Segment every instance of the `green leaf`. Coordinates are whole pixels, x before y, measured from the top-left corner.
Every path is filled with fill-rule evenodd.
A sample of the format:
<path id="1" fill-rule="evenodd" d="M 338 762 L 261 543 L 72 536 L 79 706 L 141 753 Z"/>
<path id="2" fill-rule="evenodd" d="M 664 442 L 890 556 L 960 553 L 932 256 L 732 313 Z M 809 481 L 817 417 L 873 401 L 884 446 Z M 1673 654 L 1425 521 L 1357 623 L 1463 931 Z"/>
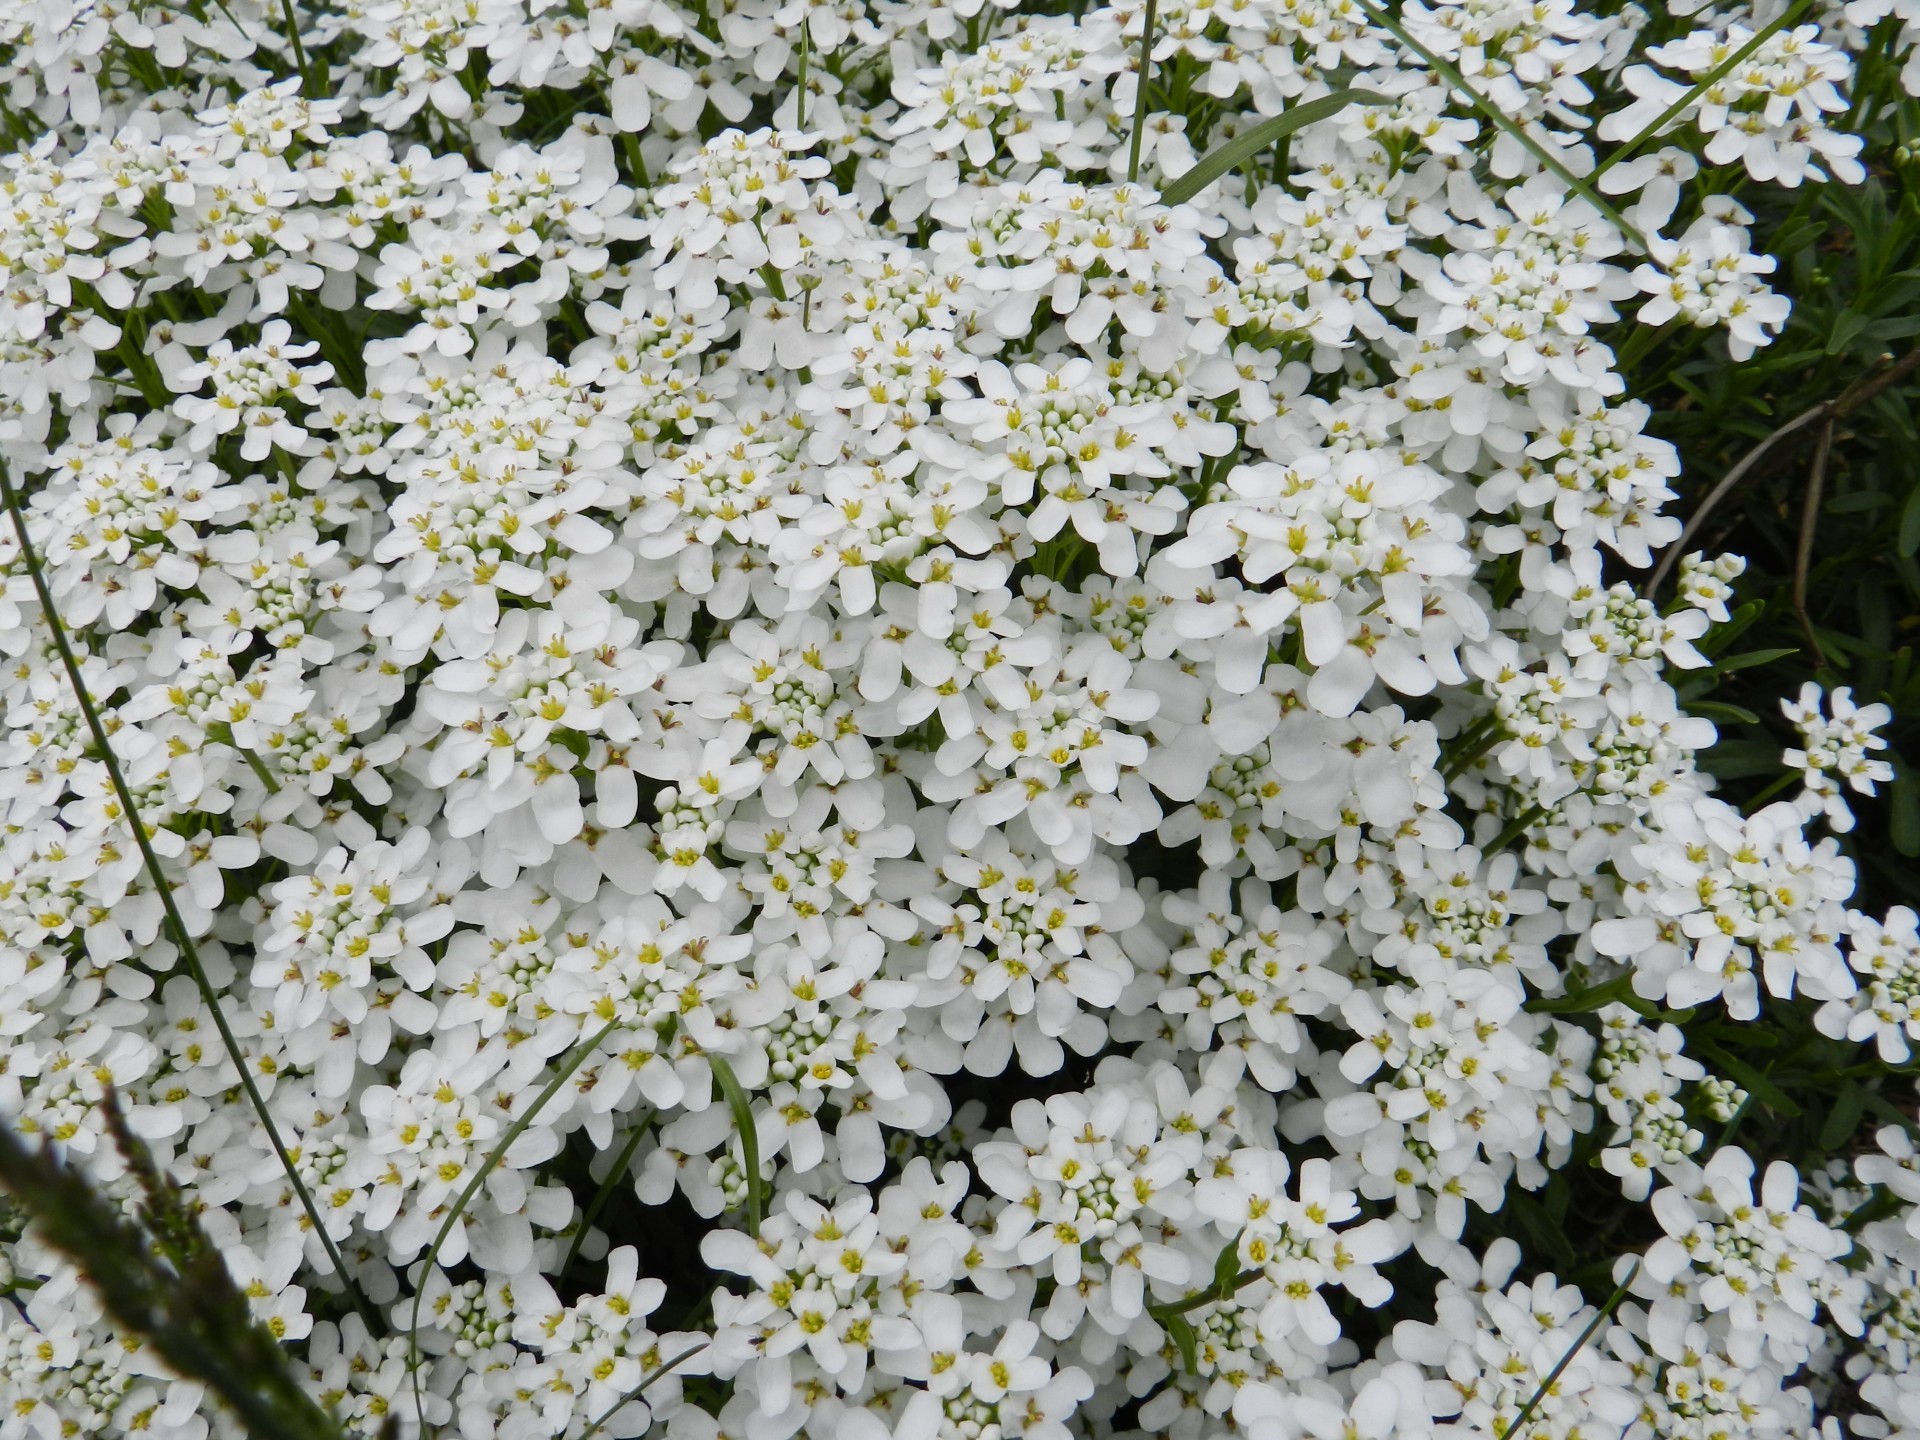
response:
<path id="1" fill-rule="evenodd" d="M 1911 769 L 1902 764 L 1899 768 L 1890 796 L 1891 805 L 1890 834 L 1895 848 L 1902 856 L 1913 857 L 1920 856 L 1920 783 Z"/>
<path id="2" fill-rule="evenodd" d="M 1721 779 L 1726 780 L 1773 774 L 1780 767 L 1781 747 L 1777 742 L 1732 739 L 1720 741 L 1699 756 L 1701 767 Z"/>
<path id="3" fill-rule="evenodd" d="M 1510 1424 L 1497 1433 L 1519 1440 L 1530 1417 L 1543 1398 L 1552 1391 L 1555 1383 L 1575 1357 L 1593 1338 L 1626 1297 L 1643 1263 L 1637 1258 L 1610 1298 L 1591 1319 L 1570 1347 L 1542 1380 Z"/>
<path id="4" fill-rule="evenodd" d="M 1249 159 L 1307 125 L 1329 118 L 1351 105 L 1390 103 L 1389 97 L 1371 91 L 1345 90 L 1294 107 L 1229 140 L 1167 186 L 1160 196 L 1162 203 L 1170 206 L 1188 202 L 1209 185 Z"/>
<path id="5" fill-rule="evenodd" d="M 1845 309 L 1832 319 L 1825 348 L 1827 356 L 1835 356 L 1844 352 L 1868 324 L 1868 318 L 1850 309 Z"/>
<path id="6" fill-rule="evenodd" d="M 1559 997 L 1535 999 L 1524 1006 L 1529 1013 L 1562 1014 L 1577 1014 L 1594 1013 L 1612 1003 L 1625 1004 L 1644 1016 L 1657 1014 L 1657 1007 L 1636 995 L 1632 989 L 1632 974 L 1627 974 L 1598 986 Z"/>
<path id="7" fill-rule="evenodd" d="M 1686 706 L 1691 712 L 1702 717 L 1726 723 L 1758 724 L 1761 716 L 1743 707 L 1728 703 L 1719 702 L 1693 701 Z"/>
<path id="8" fill-rule="evenodd" d="M 748 1231 L 758 1241 L 764 1208 L 763 1180 L 761 1176 L 757 1130 L 748 1097 L 728 1062 L 720 1055 L 709 1056 L 711 1068 L 730 1110 L 741 1140 L 743 1166 L 746 1172 L 748 1196 Z"/>
<path id="9" fill-rule="evenodd" d="M 1821 1128 L 1819 1144 L 1823 1150 L 1837 1150 L 1850 1140 L 1864 1115 L 1868 1093 L 1857 1083 L 1847 1082 Z"/>
<path id="10" fill-rule="evenodd" d="M 1238 1239 L 1227 1242 L 1217 1256 L 1213 1271 L 1213 1289 L 1215 1294 L 1223 1298 L 1230 1296 L 1235 1292 L 1239 1272 L 1238 1255 Z"/>
<path id="11" fill-rule="evenodd" d="M 657 1365 L 632 1389 L 611 1404 L 582 1431 L 579 1440 L 590 1440 L 626 1405 L 639 1397 L 657 1380 L 708 1346 L 711 1342 L 703 1339 Z"/>
<path id="12" fill-rule="evenodd" d="M 1874 1092 L 1866 1092 L 1865 1101 L 1867 1108 L 1884 1121 L 1913 1135 L 1920 1135 L 1920 1126 L 1910 1114 L 1905 1113 L 1891 1103 L 1883 1096 Z"/>
<path id="13" fill-rule="evenodd" d="M 1920 333 L 1920 315 L 1906 315 L 1878 320 L 1866 327 L 1865 333 L 1868 338 L 1878 341 L 1907 338 Z"/>
<path id="14" fill-rule="evenodd" d="M 1768 664 L 1780 659 L 1799 653 L 1797 647 L 1775 647 L 1740 653 L 1715 662 L 1713 668 L 1720 672 L 1728 672 Z"/>
<path id="15" fill-rule="evenodd" d="M 1903 558 L 1910 558 L 1920 551 L 1920 484 L 1916 484 L 1910 492 L 1902 510 L 1896 545 L 1896 553 Z"/>
<path id="16" fill-rule="evenodd" d="M 123 772 L 69 641 L 27 524 L 21 500 L 4 460 L 0 460 L 0 501 L 11 517 L 21 560 L 26 566 L 51 638 L 99 758 L 103 764 L 161 906 L 164 930 L 180 955 L 212 1019 L 222 1045 L 237 1069 L 240 1085 L 316 1235 L 351 1304 L 371 1326 L 378 1326 L 380 1317 L 349 1270 L 255 1080 L 252 1063 L 234 1033 L 175 898 L 173 886 L 152 845 L 151 834 Z"/>
<path id="17" fill-rule="evenodd" d="M 586 1208 L 556 1276 L 556 1283 L 564 1281 L 590 1230 L 612 1195 L 628 1177 L 628 1168 L 638 1147 L 650 1132 L 649 1127 L 657 1111 L 650 1108 L 634 1125 L 628 1138 Z"/>
<path id="18" fill-rule="evenodd" d="M 418 1328 L 427 1278 L 454 1226 L 461 1220 L 478 1189 L 498 1166 L 513 1145 L 603 1041 L 623 1023 L 616 1018 L 573 1047 L 555 1073 L 526 1109 L 509 1125 L 456 1198 L 421 1263 L 410 1316 L 407 1340 L 407 1362 L 412 1384 L 416 1413 L 424 1414 L 419 1372 Z"/>
<path id="19" fill-rule="evenodd" d="M 1180 1353 L 1184 1366 L 1189 1374 L 1197 1374 L 1197 1341 L 1192 1325 L 1183 1315 L 1174 1314 L 1165 1317 L 1164 1322 Z"/>
<path id="20" fill-rule="evenodd" d="M 1527 1194 L 1513 1193 L 1506 1198 L 1507 1209 L 1524 1232 L 1532 1249 L 1552 1259 L 1562 1273 L 1573 1268 L 1578 1260 L 1565 1229 L 1552 1221 L 1539 1201 Z"/>
<path id="21" fill-rule="evenodd" d="M 1796 1118 L 1803 1113 L 1800 1107 L 1762 1072 L 1719 1046 L 1706 1041 L 1697 1041 L 1696 1046 L 1702 1054 L 1711 1059 L 1755 1099 L 1786 1118 Z"/>
<path id="22" fill-rule="evenodd" d="M 1731 612 L 1728 622 L 1713 629 L 1695 647 L 1710 655 L 1716 654 L 1725 649 L 1736 638 L 1761 618 L 1765 609 L 1764 602 L 1756 600 L 1738 606 Z"/>

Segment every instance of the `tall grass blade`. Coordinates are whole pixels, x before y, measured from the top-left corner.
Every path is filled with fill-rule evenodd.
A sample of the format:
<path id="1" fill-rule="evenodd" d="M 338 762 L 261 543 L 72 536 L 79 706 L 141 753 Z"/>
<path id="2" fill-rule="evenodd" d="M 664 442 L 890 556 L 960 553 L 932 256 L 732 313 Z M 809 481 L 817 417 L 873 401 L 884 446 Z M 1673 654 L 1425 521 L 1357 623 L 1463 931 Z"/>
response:
<path id="1" fill-rule="evenodd" d="M 736 1127 L 740 1134 L 743 1160 L 747 1180 L 749 1233 L 755 1240 L 759 1240 L 761 1219 L 764 1213 L 763 1181 L 761 1177 L 757 1132 L 748 1098 L 730 1065 L 722 1056 L 709 1056 L 715 1078 L 732 1113 Z"/>
<path id="2" fill-rule="evenodd" d="M 418 1423 L 425 1429 L 424 1398 L 421 1393 L 419 1375 L 418 1328 L 427 1279 L 454 1226 L 458 1224 L 481 1185 L 501 1163 L 507 1151 L 603 1041 L 623 1023 L 614 1019 L 571 1049 L 558 1070 L 523 1113 L 510 1124 L 456 1198 L 422 1261 L 411 1308 L 407 1340 L 408 1363 Z"/>
<path id="3" fill-rule="evenodd" d="M 20 548 L 53 642 L 143 861 L 161 902 L 165 925 L 213 1019 L 226 1052 L 233 1061 L 250 1105 L 260 1120 L 287 1177 L 352 1304 L 373 1329 L 378 1327 L 378 1316 L 350 1274 L 253 1078 L 249 1062 L 230 1026 L 185 923 L 105 729 L 72 650 L 30 534 L 21 501 L 4 461 L 0 461 L 0 498 L 11 517 Z"/>
<path id="4" fill-rule="evenodd" d="M 1143 17 L 1143 29 L 1130 141 L 1128 177 L 1130 183 L 1137 183 L 1142 160 L 1143 140 L 1143 124 L 1147 101 L 1147 91 L 1152 69 L 1152 54 L 1154 35 L 1157 24 L 1157 0 L 1147 0 Z"/>
<path id="5" fill-rule="evenodd" d="M 1574 1342 L 1545 1377 L 1503 1433 L 1510 1440 L 1519 1440 L 1523 1428 L 1536 1408 L 1574 1359 L 1608 1320 L 1626 1296 L 1641 1267 L 1641 1262 L 1636 1259 L 1626 1275 L 1604 1306 L 1597 1312 Z"/>
<path id="6" fill-rule="evenodd" d="M 678 1365 L 707 1347 L 708 1342 L 701 1342 L 687 1348 L 659 1365 L 645 1376 L 637 1385 L 599 1415 L 582 1432 L 578 1440 L 588 1440 L 602 1429 L 619 1410 L 641 1396 L 647 1388 Z"/>
<path id="7" fill-rule="evenodd" d="M 1586 181 L 1572 172 L 1562 160 L 1485 96 L 1472 87 L 1456 67 L 1411 35 L 1400 21 L 1369 0 L 1354 0 L 1355 5 L 1374 23 L 1391 33 L 1400 43 L 1426 63 L 1497 128 L 1508 134 L 1537 158 L 1545 168 L 1583 198 L 1645 252 L 1648 248 L 1644 235 Z"/>
<path id="8" fill-rule="evenodd" d="M 556 1286 L 564 1281 L 577 1257 L 591 1227 L 627 1175 L 627 1170 L 657 1111 L 650 1109 L 633 1127 L 629 1138 L 616 1157 L 607 1175 L 591 1198 L 555 1278 Z"/>
<path id="9" fill-rule="evenodd" d="M 1654 120 L 1602 160 L 1587 179 L 1596 184 L 1600 176 L 1635 153 L 1642 145 L 1659 134 L 1668 123 L 1687 110 L 1703 95 L 1722 80 L 1777 33 L 1799 19 L 1810 7 L 1812 0 L 1798 1 L 1758 30 L 1741 46 L 1688 90 Z"/>

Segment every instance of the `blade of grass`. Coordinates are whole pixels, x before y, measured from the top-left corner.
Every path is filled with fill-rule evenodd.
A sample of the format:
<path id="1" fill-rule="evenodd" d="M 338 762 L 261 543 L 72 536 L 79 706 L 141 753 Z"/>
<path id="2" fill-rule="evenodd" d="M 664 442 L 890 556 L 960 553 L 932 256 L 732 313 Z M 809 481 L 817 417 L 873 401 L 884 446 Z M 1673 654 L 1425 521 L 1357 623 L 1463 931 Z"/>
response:
<path id="1" fill-rule="evenodd" d="M 223 1046 L 236 1067 L 244 1093 L 263 1127 L 283 1169 L 351 1303 L 376 1332 L 379 1328 L 378 1315 L 353 1279 L 259 1091 L 246 1056 L 228 1022 L 168 882 L 71 647 L 30 534 L 21 501 L 4 460 L 0 462 L 0 498 L 11 517 L 18 544 L 53 641 L 147 871 L 159 895 L 166 929 L 213 1019 Z"/>
<path id="2" fill-rule="evenodd" d="M 1330 117 L 1351 105 L 1389 103 L 1389 97 L 1367 90 L 1345 90 L 1293 107 L 1227 141 L 1166 187 L 1160 201 L 1169 206 L 1189 201 L 1214 180 L 1303 127 Z"/>
<path id="3" fill-rule="evenodd" d="M 1582 197 L 1644 251 L 1648 249 L 1645 236 L 1587 182 L 1572 172 L 1562 160 L 1486 97 L 1472 87 L 1456 67 L 1411 35 L 1398 19 L 1382 10 L 1373 0 L 1353 0 L 1357 7 L 1374 23 L 1386 30 L 1445 80 L 1496 127 L 1512 137 L 1538 159 L 1544 167 Z"/>
<path id="4" fill-rule="evenodd" d="M 582 1246 L 589 1230 L 619 1185 L 635 1152 L 647 1133 L 647 1127 L 658 1111 L 651 1109 L 634 1125 L 632 1132 L 584 1211 L 579 1228 L 570 1244 L 554 1280 L 556 1288 L 564 1281 Z"/>
<path id="5" fill-rule="evenodd" d="M 320 98 L 315 93 L 316 89 L 299 31 L 298 20 L 291 0 L 280 0 L 285 33 L 290 43 L 295 64 L 303 82 L 303 91 L 309 99 Z"/>
<path id="6" fill-rule="evenodd" d="M 593 1420 L 582 1432 L 578 1440 L 590 1440 L 620 1409 L 640 1396 L 652 1384 L 682 1362 L 706 1348 L 708 1343 L 704 1341 L 691 1346 L 657 1366 L 643 1378 L 641 1382 Z"/>
<path id="7" fill-rule="evenodd" d="M 424 1406 L 419 1377 L 418 1327 L 427 1279 L 443 1246 L 485 1180 L 502 1161 L 506 1152 L 602 1042 L 624 1022 L 612 1019 L 587 1039 L 576 1043 L 553 1076 L 521 1115 L 515 1118 L 458 1195 L 423 1259 L 412 1303 L 407 1338 L 409 1369 L 418 1423 L 425 1429 Z"/>
<path id="8" fill-rule="evenodd" d="M 808 17 L 802 19 L 796 82 L 796 116 L 795 129 L 804 133 L 805 123 L 810 45 L 810 25 Z"/>
<path id="9" fill-rule="evenodd" d="M 1687 91 L 1655 119 L 1601 161 L 1587 179 L 1596 184 L 1601 176 L 1633 154 L 1646 141 L 1658 135 L 1669 122 L 1684 112 L 1704 94 L 1728 75 L 1770 38 L 1795 21 L 1809 9 L 1813 0 L 1798 1 L 1758 30 L 1746 42 Z"/>
<path id="10" fill-rule="evenodd" d="M 1152 68 L 1152 50 L 1157 18 L 1157 0 L 1147 0 L 1143 17 L 1143 29 L 1130 142 L 1128 177 L 1130 183 L 1137 183 L 1142 159 L 1143 137 L 1143 120 L 1147 102 L 1147 90 Z"/>
<path id="11" fill-rule="evenodd" d="M 1642 1264 L 1637 1258 L 1626 1275 L 1607 1302 L 1595 1315 L 1518 1412 L 1512 1424 L 1502 1432 L 1506 1440 L 1519 1440 L 1521 1430 L 1541 1401 L 1577 1355 L 1587 1344 L 1625 1298 Z"/>
<path id="12" fill-rule="evenodd" d="M 764 1211 L 763 1182 L 761 1178 L 757 1132 L 748 1098 L 730 1065 L 722 1056 L 709 1056 L 714 1076 L 730 1109 L 741 1140 L 743 1162 L 747 1179 L 749 1234 L 757 1241 L 760 1235 L 760 1224 Z"/>

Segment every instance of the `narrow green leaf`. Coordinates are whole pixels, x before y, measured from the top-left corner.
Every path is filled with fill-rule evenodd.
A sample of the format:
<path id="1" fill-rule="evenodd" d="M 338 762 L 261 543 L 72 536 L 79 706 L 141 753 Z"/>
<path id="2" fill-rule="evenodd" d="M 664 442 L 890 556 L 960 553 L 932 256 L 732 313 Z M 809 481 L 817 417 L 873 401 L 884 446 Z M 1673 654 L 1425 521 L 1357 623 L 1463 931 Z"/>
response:
<path id="1" fill-rule="evenodd" d="M 1658 116 L 1600 163 L 1592 176 L 1596 180 L 1609 169 L 1625 160 L 1642 145 L 1659 134 L 1669 122 L 1685 112 L 1704 94 L 1719 83 L 1777 33 L 1798 19 L 1809 7 L 1811 0 L 1799 0 L 1755 31 L 1746 42 L 1700 79 Z"/>
<path id="2" fill-rule="evenodd" d="M 1597 1312 L 1571 1346 L 1545 1377 L 1509 1425 L 1496 1433 L 1517 1440 L 1531 1415 L 1571 1362 L 1589 1342 L 1625 1298 L 1641 1267 L 1641 1261 L 1636 1259 L 1624 1278 L 1604 1306 Z"/>
<path id="3" fill-rule="evenodd" d="M 1717 1045 L 1702 1041 L 1695 1045 L 1706 1058 L 1710 1059 L 1755 1099 L 1786 1118 L 1796 1118 L 1803 1113 L 1800 1107 L 1764 1074 L 1756 1068 Z"/>
<path id="4" fill-rule="evenodd" d="M 1179 1351 L 1187 1373 L 1196 1374 L 1198 1369 L 1197 1350 L 1197 1339 L 1191 1323 L 1182 1314 L 1174 1314 L 1166 1317 L 1164 1322 Z"/>
<path id="5" fill-rule="evenodd" d="M 1238 1251 L 1238 1239 L 1226 1243 L 1217 1256 L 1213 1272 L 1213 1287 L 1215 1294 L 1223 1298 L 1230 1296 L 1234 1293 L 1239 1272 Z"/>
<path id="6" fill-rule="evenodd" d="M 1693 713 L 1706 718 L 1726 723 L 1756 724 L 1760 722 L 1760 716 L 1744 707 L 1728 703 L 1697 701 L 1688 704 L 1687 708 Z"/>
<path id="7" fill-rule="evenodd" d="M 757 1131 L 748 1097 L 728 1062 L 720 1055 L 709 1056 L 714 1076 L 728 1105 L 740 1136 L 748 1194 L 748 1231 L 757 1241 L 764 1212 L 763 1180 L 761 1176 Z"/>
<path id="8" fill-rule="evenodd" d="M 1830 357 L 1843 353 L 1867 325 L 1869 318 L 1849 309 L 1844 309 L 1832 319 L 1825 345 L 1826 354 Z"/>
<path id="9" fill-rule="evenodd" d="M 1897 852 L 1906 857 L 1920 856 L 1920 783 L 1911 769 L 1902 764 L 1891 789 L 1890 802 L 1891 813 L 1890 826 L 1891 839 Z"/>
<path id="10" fill-rule="evenodd" d="M 1720 741 L 1699 756 L 1701 767 L 1723 780 L 1774 774 L 1779 768 L 1782 748 L 1778 742 L 1730 739 Z"/>
<path id="11" fill-rule="evenodd" d="M 1144 132 L 1143 123 L 1148 97 L 1148 87 L 1152 71 L 1152 51 L 1157 19 L 1157 0 L 1147 0 L 1144 11 L 1139 64 L 1133 110 L 1128 171 L 1129 183 L 1137 183 L 1141 164 Z"/>
<path id="12" fill-rule="evenodd" d="M 804 132 L 806 125 L 806 109 L 810 47 L 810 10 L 802 17 L 799 44 L 795 95 L 796 101 L 796 130 Z"/>
<path id="13" fill-rule="evenodd" d="M 1902 510 L 1895 552 L 1902 558 L 1910 558 L 1920 551 L 1920 484 L 1916 484 L 1910 492 Z"/>
<path id="14" fill-rule="evenodd" d="M 1800 653 L 1797 647 L 1772 647 L 1729 656 L 1714 663 L 1713 670 L 1727 672 L 1768 664 L 1780 659 Z"/>
<path id="15" fill-rule="evenodd" d="M 650 1372 L 630 1391 L 615 1402 L 591 1422 L 581 1434 L 578 1440 L 588 1440 L 597 1433 L 625 1406 L 641 1396 L 651 1384 L 706 1347 L 709 1342 L 704 1341 L 695 1344 L 662 1362 Z"/>
<path id="16" fill-rule="evenodd" d="M 1525 1233 L 1531 1249 L 1551 1259 L 1562 1274 L 1575 1267 L 1578 1258 L 1565 1229 L 1551 1220 L 1542 1206 L 1531 1194 L 1515 1193 L 1507 1197 L 1505 1210 Z"/>
<path id="17" fill-rule="evenodd" d="M 1558 1014 L 1575 1014 L 1594 1013 L 1612 1003 L 1624 1004 L 1645 1016 L 1656 1014 L 1658 1007 L 1636 995 L 1632 988 L 1633 975 L 1627 974 L 1595 987 L 1557 997 L 1535 999 L 1526 1004 L 1525 1009 L 1531 1013 Z"/>
<path id="18" fill-rule="evenodd" d="M 1835 1151 L 1851 1139 L 1865 1113 L 1867 1092 L 1857 1083 L 1847 1082 L 1821 1128 L 1819 1144 L 1823 1150 Z"/>
<path id="19" fill-rule="evenodd" d="M 1874 1092 L 1866 1092 L 1866 1105 L 1869 1110 L 1886 1123 L 1905 1130 L 1908 1134 L 1920 1136 L 1920 1123 L 1916 1123 L 1913 1116 L 1902 1111 L 1883 1096 Z"/>
<path id="20" fill-rule="evenodd" d="M 657 1111 L 650 1109 L 634 1124 L 628 1139 L 585 1209 L 579 1225 L 555 1278 L 556 1285 L 565 1279 L 578 1255 L 588 1233 L 613 1194 L 627 1177 L 628 1168 L 636 1151 L 648 1133 L 648 1128 Z"/>
<path id="21" fill-rule="evenodd" d="M 422 1262 L 410 1314 L 408 1333 L 408 1363 L 418 1420 L 424 1428 L 424 1407 L 419 1378 L 418 1328 L 427 1280 L 443 1246 L 485 1180 L 502 1161 L 506 1153 L 597 1048 L 623 1022 L 613 1019 L 569 1051 L 558 1070 L 527 1108 L 507 1128 L 456 1198 Z"/>
<path id="22" fill-rule="evenodd" d="M 55 649 L 142 860 L 161 906 L 165 932 L 176 947 L 213 1021 L 223 1047 L 236 1068 L 243 1091 L 351 1304 L 371 1326 L 378 1326 L 379 1316 L 350 1273 L 255 1081 L 252 1064 L 233 1031 L 175 899 L 172 887 L 153 847 L 148 826 L 143 819 L 71 647 L 30 532 L 20 496 L 4 461 L 0 461 L 0 503 L 9 512 L 20 550 Z"/>
<path id="23" fill-rule="evenodd" d="M 1864 332 L 1867 337 L 1878 342 L 1909 338 L 1920 333 L 1920 314 L 1887 317 L 1876 320 L 1866 327 Z"/>
<path id="24" fill-rule="evenodd" d="M 1644 252 L 1649 249 L 1644 235 L 1586 181 L 1569 169 L 1563 160 L 1491 100 L 1473 88 L 1455 66 L 1414 37 L 1399 20 L 1369 0 L 1353 0 L 1360 10 L 1375 24 L 1383 28 L 1445 80 L 1449 87 L 1463 96 L 1498 129 L 1504 131 L 1536 157 L 1545 168 L 1583 198 Z"/>
<path id="25" fill-rule="evenodd" d="M 1305 126 L 1327 118 L 1354 104 L 1389 103 L 1389 97 L 1371 91 L 1347 89 L 1294 107 L 1238 135 L 1201 159 L 1194 167 L 1169 184 L 1161 196 L 1162 203 L 1170 206 L 1190 201 L 1216 179 Z"/>

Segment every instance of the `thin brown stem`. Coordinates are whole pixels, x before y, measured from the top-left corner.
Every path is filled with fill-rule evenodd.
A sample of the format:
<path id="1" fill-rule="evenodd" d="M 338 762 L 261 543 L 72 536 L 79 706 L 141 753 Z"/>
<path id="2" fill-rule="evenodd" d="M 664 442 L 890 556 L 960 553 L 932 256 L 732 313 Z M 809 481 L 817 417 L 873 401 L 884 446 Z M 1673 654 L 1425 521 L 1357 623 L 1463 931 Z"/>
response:
<path id="1" fill-rule="evenodd" d="M 1802 511 L 1792 584 L 1792 603 L 1812 651 L 1817 668 L 1825 670 L 1827 663 L 1807 608 L 1807 593 L 1814 541 L 1836 422 L 1830 417 L 1822 427 L 1816 446 Z"/>
<path id="2" fill-rule="evenodd" d="M 1844 417 L 1920 368 L 1920 348 L 1881 370 L 1860 378 L 1834 398 L 1815 405 L 1781 425 L 1756 444 L 1725 474 L 1696 509 L 1676 541 L 1667 549 L 1643 592 L 1651 599 L 1709 517 L 1733 487 L 1779 444 L 1815 424 Z"/>

